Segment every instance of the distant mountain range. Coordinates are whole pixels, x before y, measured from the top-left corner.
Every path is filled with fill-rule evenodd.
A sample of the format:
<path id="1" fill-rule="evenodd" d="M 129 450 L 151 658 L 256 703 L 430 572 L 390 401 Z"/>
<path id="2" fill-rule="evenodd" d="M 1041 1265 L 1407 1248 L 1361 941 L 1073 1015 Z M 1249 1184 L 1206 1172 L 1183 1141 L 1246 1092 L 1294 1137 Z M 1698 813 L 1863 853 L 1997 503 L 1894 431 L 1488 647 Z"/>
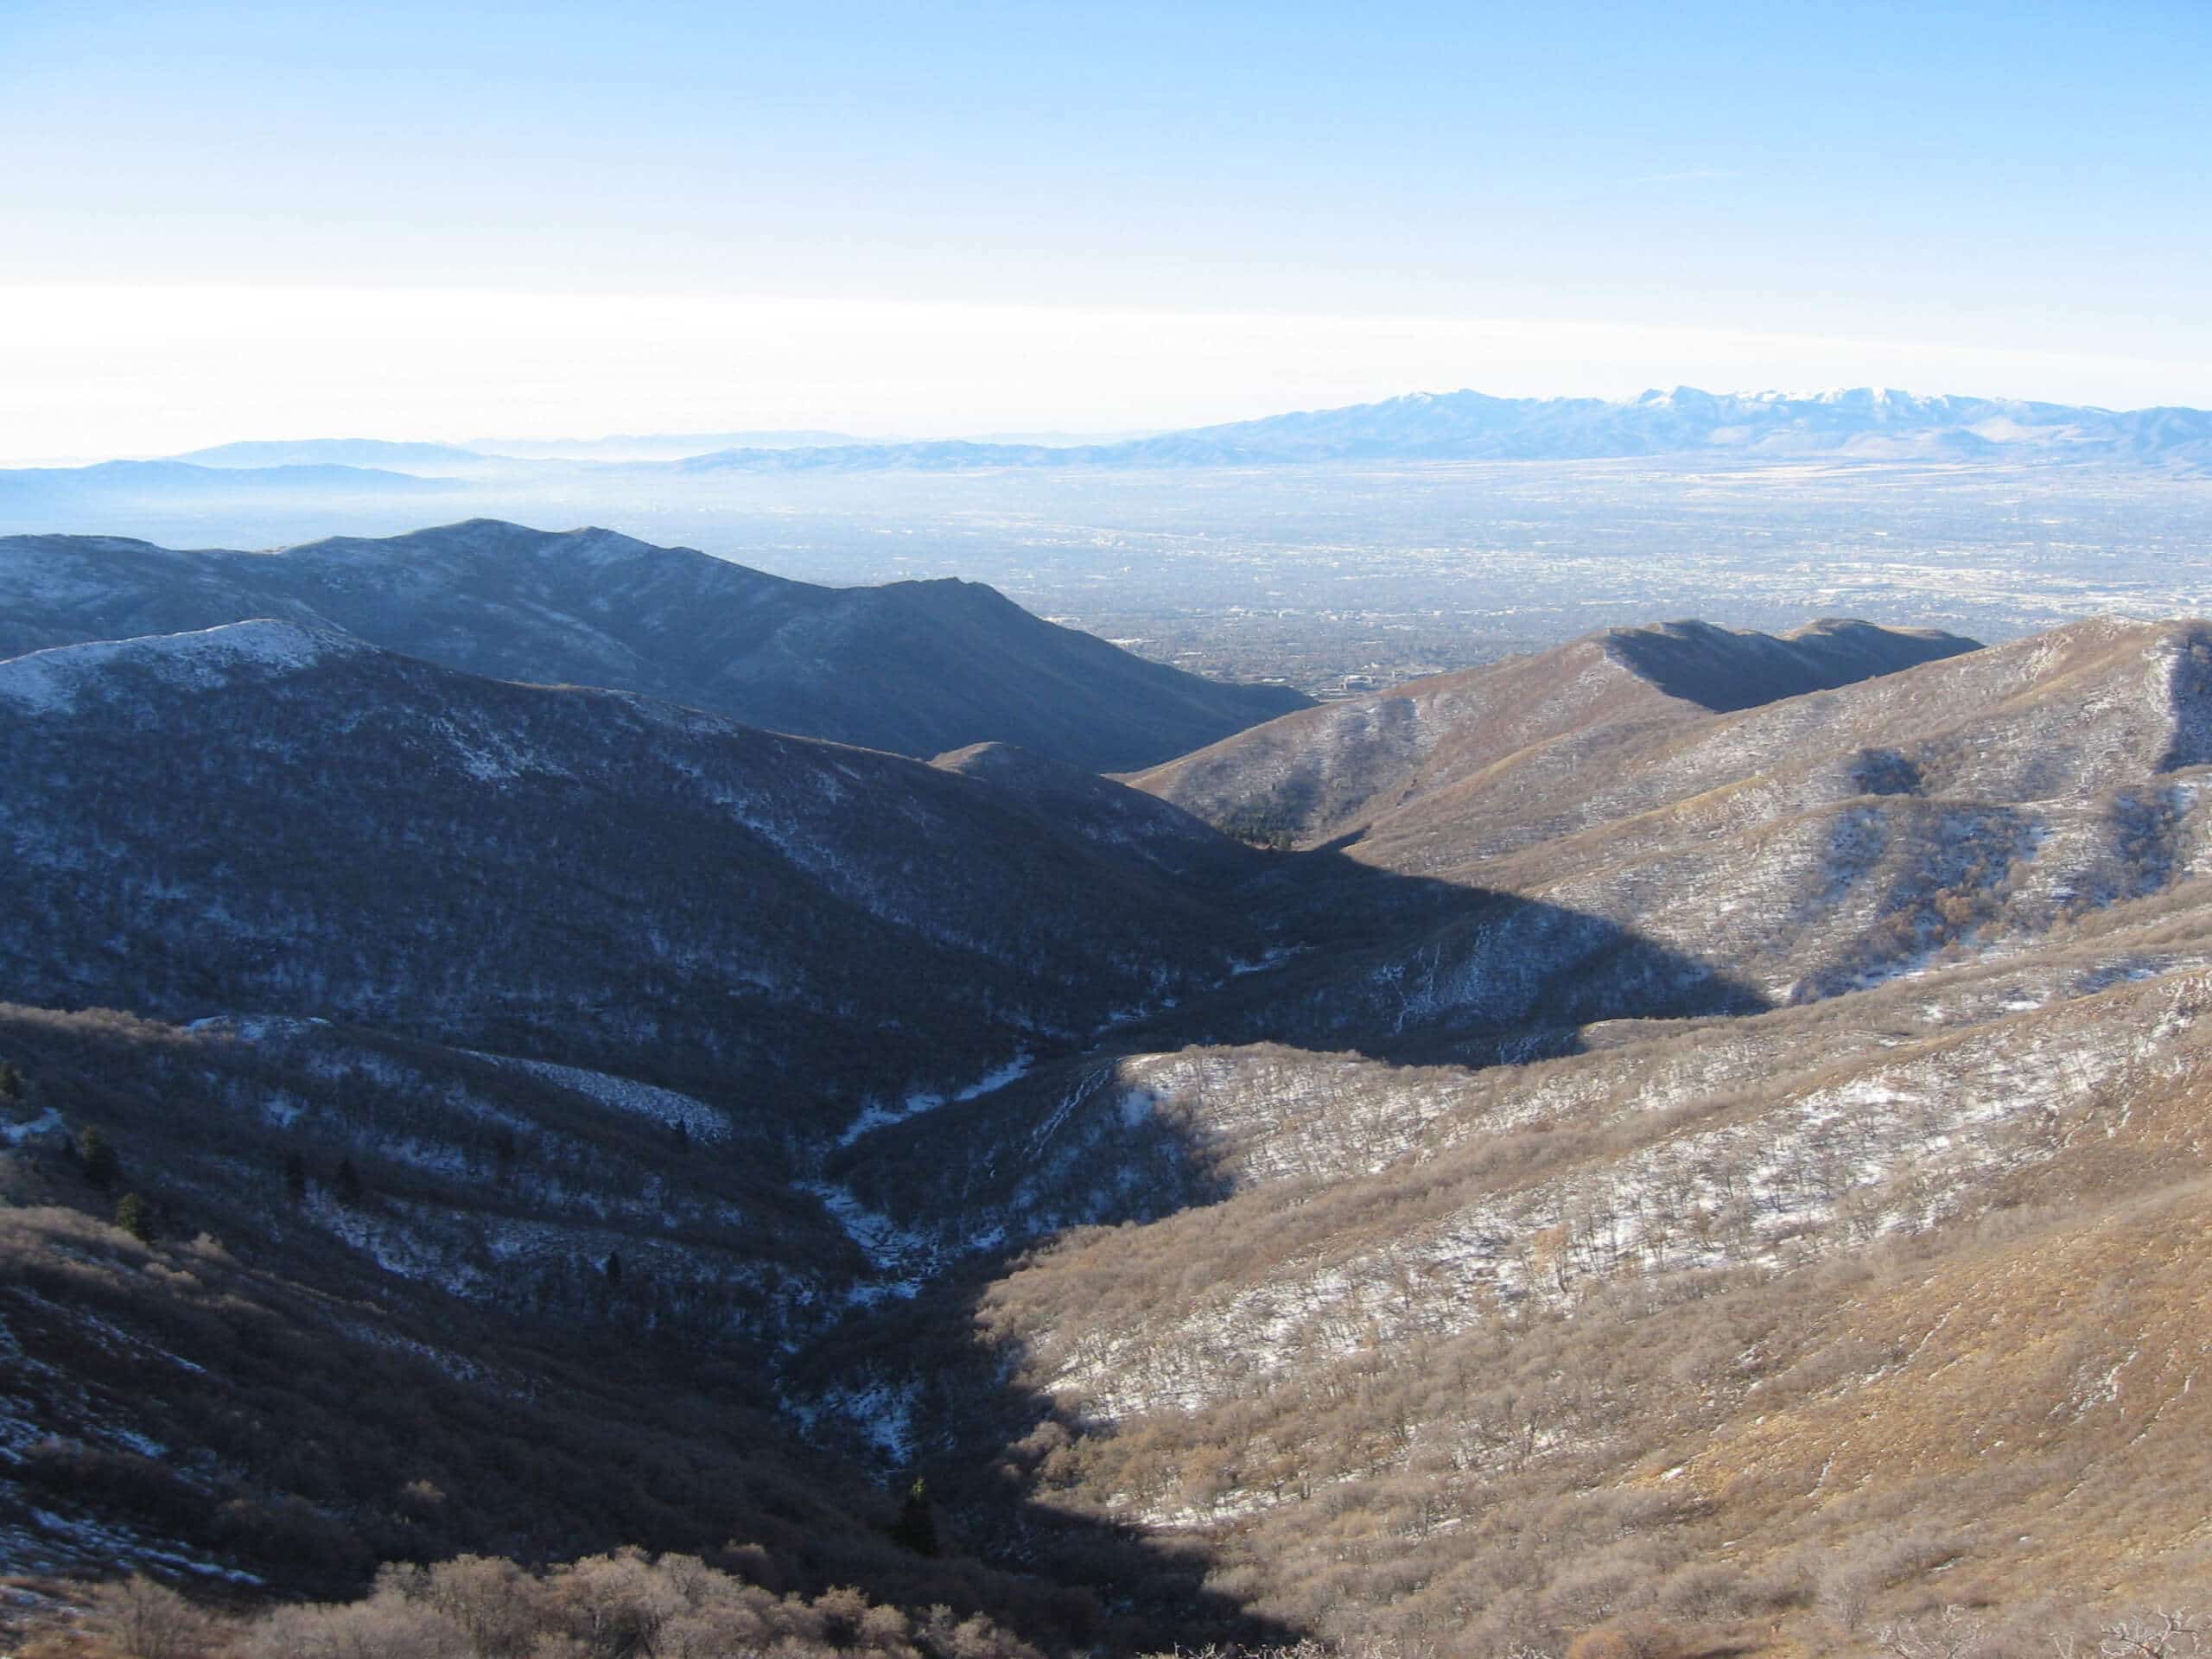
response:
<path id="1" fill-rule="evenodd" d="M 2212 458 L 2212 413 L 2180 408 L 2118 412 L 2082 406 L 1908 393 L 1867 387 L 1798 397 L 1778 392 L 1718 394 L 1680 386 L 1618 402 L 1587 398 L 1503 399 L 1471 391 L 1408 396 L 1373 404 L 1203 429 L 1149 442 L 1159 459 L 1186 455 L 1185 463 L 1394 460 L 1573 460 L 1709 453 L 1751 458 L 1843 455 L 1868 459 L 1991 459 L 2006 455 L 2136 461 L 2170 457 L 2201 463 Z"/>
<path id="2" fill-rule="evenodd" d="M 811 429 L 691 433 L 615 435 L 589 439 L 556 439 L 487 438 L 470 441 L 463 448 L 473 456 L 553 461 L 565 460 L 614 462 L 671 461 L 711 451 L 735 448 L 773 449 L 850 446 L 870 442 L 849 434 Z"/>
<path id="3" fill-rule="evenodd" d="M 237 442 L 185 453 L 168 459 L 176 462 L 213 469 L 251 469 L 303 466 L 327 466 L 404 470 L 482 464 L 486 456 L 473 449 L 450 444 L 357 439 L 319 439 L 294 441 Z"/>
<path id="4" fill-rule="evenodd" d="M 101 513 L 172 505 L 189 509 L 204 502 L 289 499 L 333 502 L 359 497 L 409 498 L 431 495 L 451 486 L 451 480 L 414 474 L 397 468 L 319 461 L 257 464 L 202 465 L 181 461 L 122 460 L 79 467 L 0 469 L 0 524 L 79 522 Z M 403 450 L 431 446 L 394 445 Z"/>
<path id="5" fill-rule="evenodd" d="M 1779 393 L 1713 394 L 1680 386 L 1619 402 L 1588 398 L 1507 399 L 1469 391 L 1414 394 L 1377 403 L 1179 431 L 1113 443 L 1057 446 L 958 441 L 724 450 L 671 463 L 677 472 L 1081 467 L 1132 469 L 1393 461 L 1565 461 L 1694 454 L 1773 461 L 1836 456 L 1863 460 L 1983 461 L 2008 457 L 2202 465 L 2212 461 L 2212 414 L 2183 408 L 2117 412 L 2086 407 L 1859 389 L 1797 397 Z"/>
<path id="6" fill-rule="evenodd" d="M 356 439 L 232 442 L 157 461 L 110 462 L 90 467 L 0 470 L 0 529 L 79 524 L 105 507 L 124 512 L 171 498 L 181 505 L 232 494 L 245 499 L 317 491 L 359 497 L 440 486 L 460 496 L 493 484 L 552 486 L 580 467 L 601 487 L 626 479 L 694 487 L 726 474 L 1069 470 L 1126 471 L 1312 465 L 1693 457 L 1747 463 L 1821 460 L 1929 462 L 2066 461 L 2200 471 L 2212 467 L 2212 412 L 2180 407 L 2133 410 L 1862 388 L 1800 397 L 1775 392 L 1715 394 L 1681 386 L 1624 400 L 1499 398 L 1466 389 L 1109 442 L 874 441 L 810 430 L 626 436 L 572 441 L 481 441 L 465 446 Z"/>

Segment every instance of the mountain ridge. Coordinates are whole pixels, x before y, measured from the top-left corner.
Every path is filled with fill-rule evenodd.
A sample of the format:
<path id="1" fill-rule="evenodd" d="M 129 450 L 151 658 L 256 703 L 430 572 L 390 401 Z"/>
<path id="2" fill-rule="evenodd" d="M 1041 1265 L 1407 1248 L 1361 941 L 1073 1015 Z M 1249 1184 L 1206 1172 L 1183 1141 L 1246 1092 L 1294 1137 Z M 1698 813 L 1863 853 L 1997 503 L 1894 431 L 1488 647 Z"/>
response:
<path id="1" fill-rule="evenodd" d="M 257 1007 L 336 1018 L 478 1047 L 782 1098 L 803 1114 L 955 1079 L 1214 976 L 1263 949 L 1263 936 L 1182 872 L 1109 838 L 1055 829 L 1027 801 L 973 775 L 877 751 L 779 734 L 628 693 L 491 681 L 298 622 L 267 619 L 192 633 L 65 646 L 0 662 L 0 749 L 41 785 L 0 804 L 16 919 L 0 950 L 17 993 L 52 1006 L 120 1005 L 187 1020 Z M 343 951 L 282 950 L 285 939 L 334 939 L 333 906 L 352 906 Z M 137 807 L 113 784 L 126 776 L 147 794 Z M 651 1017 L 624 1011 L 651 986 Z"/>
<path id="2" fill-rule="evenodd" d="M 1581 461 L 1693 454 L 1747 459 L 1988 460 L 2008 456 L 2118 461 L 2165 461 L 2195 468 L 2212 461 L 2212 412 L 2177 407 L 2119 411 L 2015 399 L 1916 395 L 1868 387 L 1798 397 L 1776 392 L 1715 394 L 1685 386 L 1617 400 L 1580 397 L 1500 398 L 1473 391 L 1408 394 L 1382 401 L 1193 428 L 1120 442 L 1061 447 L 949 441 L 719 451 L 671 463 L 677 472 L 921 469 L 1062 467 L 1173 467 L 1408 461 Z"/>
<path id="3" fill-rule="evenodd" d="M 323 623 L 403 653 L 509 680 L 601 685 L 689 703 L 750 724 L 925 757 L 979 741 L 1011 741 L 1100 772 L 1162 759 L 1306 702 L 1292 690 L 1207 681 L 1033 616 L 989 587 L 950 580 L 836 589 L 785 580 L 687 549 L 662 548 L 599 528 L 553 533 L 482 518 L 385 538 L 333 537 L 266 553 L 173 550 L 123 537 L 0 537 L 0 654 L 98 638 L 176 632 L 265 615 Z"/>
<path id="4" fill-rule="evenodd" d="M 1138 787 L 1177 802 L 1217 824 L 1306 845 L 1362 830 L 1370 803 L 1402 803 L 1451 777 L 1475 773 L 1548 738 L 1634 720 L 1673 723 L 1834 686 L 1978 648 L 1963 636 L 1832 620 L 1809 623 L 1786 637 L 1692 621 L 1604 630 L 1541 652 L 1298 711 L 1129 779 Z"/>

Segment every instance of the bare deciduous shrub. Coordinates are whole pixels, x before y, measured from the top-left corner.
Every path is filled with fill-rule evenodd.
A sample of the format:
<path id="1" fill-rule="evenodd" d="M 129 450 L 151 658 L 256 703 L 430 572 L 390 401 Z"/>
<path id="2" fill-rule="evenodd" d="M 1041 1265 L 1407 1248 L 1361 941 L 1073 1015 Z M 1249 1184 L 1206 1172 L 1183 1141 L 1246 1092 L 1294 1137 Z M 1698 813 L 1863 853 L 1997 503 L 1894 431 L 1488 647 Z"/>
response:
<path id="1" fill-rule="evenodd" d="M 1820 1577 L 1817 1600 L 1821 1610 L 1835 1627 L 1847 1634 L 1861 1627 L 1879 1591 L 1955 1557 L 1961 1548 L 1956 1540 L 1948 1535 L 1916 1529 L 1895 1536 L 1870 1536 L 1855 1541 L 1826 1567 Z"/>
<path id="2" fill-rule="evenodd" d="M 1984 1620 L 1952 1604 L 1933 1617 L 1897 1622 L 1882 1626 L 1874 1636 L 1878 1647 L 1895 1659 L 1961 1659 L 1981 1649 L 1988 1632 Z"/>
<path id="3" fill-rule="evenodd" d="M 436 1613 L 465 1635 L 474 1653 L 482 1659 L 518 1659 L 527 1652 L 543 1618 L 542 1586 L 511 1560 L 478 1556 L 464 1556 L 429 1567 L 404 1565 L 386 1567 L 378 1579 L 379 1590 Z"/>
<path id="4" fill-rule="evenodd" d="M 2166 1611 L 2157 1611 L 2113 1623 L 2100 1633 L 2097 1648 L 2103 1659 L 2190 1659 L 2204 1650 L 2208 1629 L 2207 1621 L 2183 1606 Z"/>
<path id="5" fill-rule="evenodd" d="M 1580 1634 L 1567 1649 L 1566 1659 L 1673 1659 L 1686 1649 L 1682 1634 L 1671 1625 L 1652 1618 L 1633 1618 L 1611 1621 Z"/>
<path id="6" fill-rule="evenodd" d="M 1856 1631 L 1864 1622 L 1880 1582 L 1863 1561 L 1847 1560 L 1833 1564 L 1821 1574 L 1816 1595 L 1818 1608 L 1838 1630 L 1847 1634 Z"/>
<path id="7" fill-rule="evenodd" d="M 1660 1590 L 1659 1604 L 1671 1613 L 1697 1622 L 1714 1622 L 1740 1617 L 1746 1598 L 1739 1574 L 1724 1566 L 1705 1563 L 1693 1565 L 1675 1573 Z"/>
<path id="8" fill-rule="evenodd" d="M 102 1586 L 92 1596 L 89 1625 L 121 1659 L 200 1659 L 213 1649 L 220 1630 L 217 1620 L 166 1586 L 141 1574 Z"/>
<path id="9" fill-rule="evenodd" d="M 232 1649 L 234 1659 L 474 1659 L 476 1651 L 461 1629 L 435 1611 L 385 1589 L 364 1603 L 281 1608 L 256 1621 Z"/>
<path id="10" fill-rule="evenodd" d="M 388 1567 L 368 1599 L 348 1605 L 308 1605 L 277 1608 L 251 1622 L 223 1652 L 224 1659 L 727 1659 L 736 1654 L 777 1659 L 1037 1659 L 1036 1651 L 982 1617 L 957 1618 L 948 1607 L 934 1606 L 920 1622 L 850 1587 L 833 1590 L 811 1601 L 772 1592 L 685 1554 L 655 1558 L 623 1549 L 533 1574 L 505 1560 L 469 1556 L 433 1566 Z M 213 1659 L 213 1648 L 118 1647 L 130 1659 Z M 156 1597 L 147 1605 L 173 1613 L 172 1603 Z"/>

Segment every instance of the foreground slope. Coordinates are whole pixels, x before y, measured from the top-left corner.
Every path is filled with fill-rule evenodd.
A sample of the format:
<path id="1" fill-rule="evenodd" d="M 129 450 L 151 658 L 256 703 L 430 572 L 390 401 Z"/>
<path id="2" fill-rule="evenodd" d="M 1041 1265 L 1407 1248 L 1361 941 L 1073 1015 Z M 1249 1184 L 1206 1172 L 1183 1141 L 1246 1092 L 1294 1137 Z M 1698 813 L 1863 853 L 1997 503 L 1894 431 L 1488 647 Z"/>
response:
<path id="1" fill-rule="evenodd" d="M 72 1573 L 134 1566 L 255 1593 L 350 1591 L 383 1560 L 494 1549 L 542 1558 L 625 1545 L 755 1547 L 728 1560 L 776 1587 L 855 1583 L 916 1610 L 989 1614 L 1058 1650 L 1130 1620 L 1155 1645 L 1186 1628 L 1241 1628 L 1192 1572 L 1117 1531 L 992 1509 L 974 1535 L 948 1513 L 943 1566 L 892 1544 L 878 1478 L 802 1446 L 777 1373 L 782 1350 L 840 1312 L 914 1294 L 886 1264 L 859 1203 L 823 1177 L 823 1152 L 874 1122 L 897 1119 L 1230 974 L 1265 943 L 1217 893 L 1253 856 L 1148 798 L 1036 757 L 956 757 L 944 766 L 769 733 L 624 694 L 505 684 L 391 654 L 328 629 L 267 620 L 191 633 L 56 648 L 0 663 L 0 752 L 16 786 L 0 806 L 0 857 L 11 903 L 0 973 L 37 1007 L 0 1008 L 0 1183 L 10 1220 L 0 1263 L 0 1332 L 16 1384 L 0 1409 L 0 1554 L 13 1570 Z M 988 1522 L 1024 1540 L 1011 1573 L 976 1561 Z M 150 1245 L 105 1224 L 123 1193 L 143 1205 Z M 103 1173 L 86 1152 L 97 1128 L 121 1162 Z"/>
<path id="2" fill-rule="evenodd" d="M 79 1596 L 85 1579 L 149 1571 L 225 1605 L 358 1594 L 381 1563 L 508 1554 L 536 1561 L 608 1552 L 602 1597 L 639 1582 L 633 1549 L 686 1551 L 763 1588 L 767 1602 L 852 1586 L 909 1612 L 871 1616 L 872 1640 L 931 1630 L 923 1651 L 1002 1659 L 1090 1645 L 1157 1646 L 1185 1633 L 1266 1634 L 1197 1584 L 1197 1568 L 1120 1531 L 1040 1512 L 1021 1517 L 1020 1559 L 985 1563 L 986 1533 L 943 1512 L 938 1554 L 925 1557 L 892 1536 L 899 1503 L 874 1473 L 807 1446 L 782 1408 L 775 1371 L 780 1345 L 852 1293 L 859 1255 L 819 1205 L 788 1185 L 776 1141 L 743 1135 L 709 1103 L 607 1077 L 468 1054 L 353 1027 L 258 1018 L 185 1029 L 107 1012 L 71 1014 L 0 1005 L 0 1558 L 10 1580 L 0 1628 Z M 851 1650 L 855 1592 L 842 1589 L 810 1620 L 830 1647 Z M 107 1224 L 124 1192 L 147 1206 L 150 1241 Z M 96 1128 L 116 1159 L 99 1178 L 77 1150 Z M 345 1652 L 467 1652 L 467 1645 L 394 1649 L 362 1632 Z M 482 1560 L 472 1571 L 480 1596 L 510 1576 Z M 258 1652 L 334 1650 L 281 1641 Z"/>
<path id="3" fill-rule="evenodd" d="M 1052 1177 L 1070 1197 L 1142 1125 L 1152 1181 L 1180 1184 L 1184 1207 L 1154 1220 L 1076 1230 L 968 1291 L 989 1336 L 978 1371 L 1013 1366 L 1034 1394 L 1025 1409 L 937 1387 L 947 1439 L 1001 1444 L 1041 1503 L 1184 1535 L 1214 1552 L 1217 1585 L 1294 1626 L 1488 1651 L 1549 1650 L 1609 1620 L 1673 1625 L 1685 1649 L 1857 1650 L 1879 1625 L 1964 1603 L 1991 1639 L 2037 1640 L 2076 1618 L 2189 1599 L 2212 1567 L 2193 1493 L 2207 1478 L 2201 1372 L 2212 1356 L 2203 1205 L 2212 1142 L 2212 885 L 2196 880 L 2107 912 L 2037 950 L 1750 1020 L 1603 1026 L 1580 1054 L 1513 1067 L 1414 1067 L 1271 1045 L 1102 1055 L 1052 1097 L 1005 1097 L 966 1126 L 976 1169 L 1043 1140 L 1069 1154 Z M 903 1331 L 909 1364 L 957 1363 L 920 1323 Z"/>
<path id="4" fill-rule="evenodd" d="M 1297 959 L 1222 991 L 1192 1022 L 1166 1019 L 963 1109 L 957 1179 L 902 1192 L 911 1128 L 861 1145 L 842 1176 L 910 1232 L 952 1238 L 1033 1217 L 1096 1221 L 947 1293 L 988 1330 L 982 1374 L 1014 1370 L 1033 1392 L 1025 1409 L 920 1390 L 948 1446 L 1000 1446 L 1040 1502 L 1187 1535 L 1215 1553 L 1216 1580 L 1279 1621 L 1351 1637 L 1555 1652 L 1580 1630 L 1624 1622 L 1639 1643 L 1860 1651 L 1878 1626 L 1964 1605 L 1992 1645 L 2196 1594 L 2212 1568 L 2192 1491 L 2206 1478 L 2199 1375 L 2212 1356 L 2202 1203 L 2212 1171 L 2212 898 L 2202 809 L 2211 645 L 2202 625 L 2099 623 L 1744 710 L 1670 709 L 1587 653 L 1592 720 L 1556 710 L 1557 729 L 1376 817 L 1350 852 L 1300 854 L 1282 868 L 1370 869 L 1427 895 L 1487 889 L 1499 907 L 1435 957 Z M 1280 1025 L 1274 1043 L 1192 1042 L 1194 1029 L 1258 1029 L 1325 994 L 1340 1007 L 1425 995 L 1421 1020 L 1459 1019 L 1523 982 L 1552 937 L 1515 917 L 1603 917 L 1626 933 L 1751 976 L 1799 970 L 1745 1018 L 1582 1022 L 1556 1058 L 1486 1066 L 1510 1047 L 1459 1044 L 1416 1065 L 1387 1038 L 1323 1053 L 1325 1030 Z M 955 1364 L 923 1320 L 901 1328 L 919 1366 Z M 1524 1031 L 1572 1002 L 1557 988 L 1522 1009 Z M 827 1376 L 853 1374 L 849 1345 L 821 1344 Z M 906 1373 L 877 1359 L 873 1386 L 895 1393 Z"/>
<path id="5" fill-rule="evenodd" d="M 1221 684 L 1136 658 L 1095 637 L 1042 621 L 983 585 L 947 580 L 836 590 L 784 580 L 688 550 L 659 548 L 600 529 L 553 534 L 486 519 L 380 540 L 333 539 L 267 553 L 174 550 L 112 537 L 0 537 L 0 655 L 96 639 L 194 630 L 264 616 L 333 626 L 385 647 L 495 677 L 628 690 L 728 715 L 749 724 L 925 757 L 983 741 L 1017 743 L 1092 772 L 1147 766 L 1304 703 L 1285 688 Z"/>

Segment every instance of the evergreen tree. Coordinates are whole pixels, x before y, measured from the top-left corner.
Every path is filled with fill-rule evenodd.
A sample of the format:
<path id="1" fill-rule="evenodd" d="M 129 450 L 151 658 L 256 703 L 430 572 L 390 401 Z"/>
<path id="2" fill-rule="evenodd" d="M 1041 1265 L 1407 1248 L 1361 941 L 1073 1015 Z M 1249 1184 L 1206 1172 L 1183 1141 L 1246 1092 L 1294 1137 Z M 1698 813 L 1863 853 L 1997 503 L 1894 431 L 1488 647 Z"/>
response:
<path id="1" fill-rule="evenodd" d="M 92 1127 L 86 1129 L 79 1138 L 78 1149 L 82 1171 L 86 1179 L 97 1189 L 105 1192 L 111 1187 L 120 1174 L 120 1157 L 100 1128 Z"/>
<path id="2" fill-rule="evenodd" d="M 0 1062 L 0 1098 L 11 1102 L 19 1102 L 23 1099 L 26 1090 L 25 1080 L 19 1068 L 12 1062 Z"/>
<path id="3" fill-rule="evenodd" d="M 283 1169 L 287 1199 L 295 1205 L 304 1203 L 308 1194 L 309 1180 L 305 1159 L 296 1149 L 287 1154 Z"/>
<path id="4" fill-rule="evenodd" d="M 926 1492 L 925 1479 L 918 1477 L 912 1483 L 901 1505 L 899 1515 L 892 1530 L 893 1539 L 919 1555 L 931 1557 L 937 1555 L 939 1548 L 933 1510 Z"/>
<path id="5" fill-rule="evenodd" d="M 118 1204 L 114 1224 L 145 1244 L 151 1244 L 156 1235 L 150 1207 L 138 1193 L 131 1192 L 124 1195 Z"/>
<path id="6" fill-rule="evenodd" d="M 357 1207 L 363 1200 L 365 1190 L 358 1173 L 349 1156 L 342 1157 L 334 1176 L 333 1191 L 339 1203 L 347 1207 Z"/>
<path id="7" fill-rule="evenodd" d="M 620 1289 L 623 1277 L 623 1265 L 619 1253 L 611 1252 L 604 1262 L 603 1274 L 607 1287 L 611 1289 Z"/>

